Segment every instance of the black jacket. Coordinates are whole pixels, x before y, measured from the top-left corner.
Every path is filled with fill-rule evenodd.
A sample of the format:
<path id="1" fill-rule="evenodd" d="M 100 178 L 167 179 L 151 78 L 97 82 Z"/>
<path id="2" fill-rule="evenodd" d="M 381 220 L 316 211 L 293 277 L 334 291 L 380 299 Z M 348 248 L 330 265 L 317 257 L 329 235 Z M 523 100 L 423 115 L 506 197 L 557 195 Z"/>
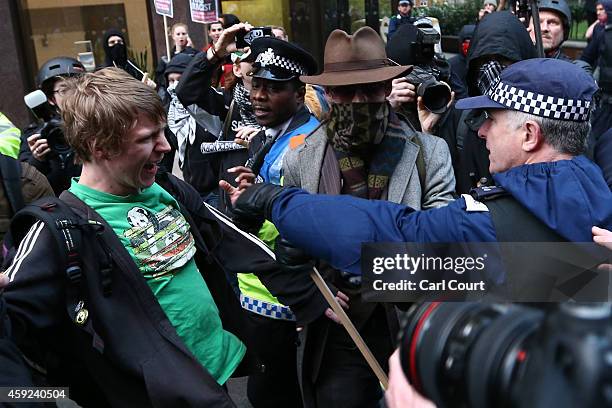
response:
<path id="1" fill-rule="evenodd" d="M 467 86 L 465 80 L 467 73 L 467 60 L 465 56 L 460 53 L 450 58 L 448 61 L 451 67 L 451 71 L 450 84 L 452 89 L 455 93 L 455 100 L 463 99 L 469 96 L 467 92 Z"/>
<path id="2" fill-rule="evenodd" d="M 19 350 L 11 339 L 11 327 L 6 312 L 6 304 L 0 289 L 0 381 L 0 386 L 32 386 L 32 380 L 28 369 L 22 358 Z"/>
<path id="3" fill-rule="evenodd" d="M 57 371 L 49 370 L 49 381 L 53 384 L 70 386 L 71 398 L 84 406 L 157 406 L 161 407 L 190 406 L 230 407 L 234 405 L 225 391 L 192 355 L 181 340 L 152 293 L 141 273 L 113 231 L 97 213 L 68 192 L 64 199 L 82 216 L 102 223 L 105 227 L 97 239 L 83 239 L 80 252 L 83 274 L 80 293 L 89 315 L 86 325 L 79 326 L 70 320 L 66 311 L 67 281 L 53 237 L 46 228 L 42 228 L 36 240 L 24 244 L 31 244 L 31 252 L 24 256 L 18 269 L 8 269 L 12 281 L 5 293 L 15 341 L 20 344 L 27 339 L 41 339 L 39 346 L 55 357 Z M 270 255 L 226 220 L 221 220 L 205 206 L 193 188 L 172 176 L 161 175 L 158 182 L 181 203 L 181 211 L 190 224 L 196 244 L 195 261 L 217 305 L 224 329 L 233 333 L 250 348 L 252 328 L 224 274 L 241 272 L 256 273 L 270 289 L 287 288 L 287 294 L 297 285 L 276 280 L 284 277 Z M 99 258 L 110 255 L 112 262 L 110 293 L 104 294 Z M 281 296 L 282 301 L 300 311 L 299 302 L 309 303 L 314 293 L 301 293 L 299 286 L 295 292 L 300 300 L 293 302 L 288 296 Z M 241 370 L 256 361 L 248 351 L 236 374 L 244 374 Z M 295 276 L 287 278 L 295 283 Z"/>
<path id="4" fill-rule="evenodd" d="M 225 125 L 218 140 L 234 141 L 237 130 L 244 125 L 237 105 L 231 109 L 232 93 L 228 91 L 219 92 L 210 85 L 213 74 L 218 67 L 219 63 L 210 64 L 204 51 L 195 55 L 182 75 L 176 90 L 180 101 L 185 107 L 195 104 Z M 235 175 L 229 174 L 226 170 L 233 167 L 245 165 L 249 157 L 247 149 L 224 152 L 220 155 L 218 177 L 227 181 L 236 187 Z M 219 207 L 225 213 L 231 214 L 231 206 L 225 192 L 221 191 Z"/>
<path id="5" fill-rule="evenodd" d="M 475 27 L 474 25 L 464 25 L 458 35 L 460 53 L 452 57 L 448 61 L 451 67 L 450 85 L 455 93 L 455 100 L 459 100 L 468 96 L 466 80 L 467 70 L 467 56 L 463 54 L 463 43 L 467 40 L 471 41 Z"/>

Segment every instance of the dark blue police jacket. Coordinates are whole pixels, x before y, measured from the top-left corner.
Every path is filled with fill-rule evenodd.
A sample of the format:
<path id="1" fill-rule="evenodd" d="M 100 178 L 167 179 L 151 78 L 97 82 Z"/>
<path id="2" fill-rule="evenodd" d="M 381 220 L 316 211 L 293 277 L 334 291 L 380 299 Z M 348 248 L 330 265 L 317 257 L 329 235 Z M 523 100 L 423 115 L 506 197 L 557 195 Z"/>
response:
<path id="1" fill-rule="evenodd" d="M 465 195 L 445 207 L 422 211 L 385 201 L 372 201 L 345 196 L 311 195 L 300 189 L 293 188 L 287 190 L 274 202 L 272 220 L 281 235 L 313 256 L 330 262 L 333 267 L 360 275 L 361 242 L 493 242 L 497 240 L 494 227 L 486 206 Z M 612 193 L 603 178 L 601 170 L 583 155 L 569 160 L 522 165 L 494 175 L 495 181 L 547 226 L 569 241 L 578 242 L 592 242 L 591 227 L 595 225 L 612 231 Z"/>

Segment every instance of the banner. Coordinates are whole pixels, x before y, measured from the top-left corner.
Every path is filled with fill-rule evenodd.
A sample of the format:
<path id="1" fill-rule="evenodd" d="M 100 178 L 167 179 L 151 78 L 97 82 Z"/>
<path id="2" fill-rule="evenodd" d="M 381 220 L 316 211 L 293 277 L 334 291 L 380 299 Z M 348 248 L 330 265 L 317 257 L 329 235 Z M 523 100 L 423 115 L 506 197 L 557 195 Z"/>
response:
<path id="1" fill-rule="evenodd" d="M 193 22 L 202 23 L 212 23 L 218 21 L 218 7 L 217 0 L 190 0 L 191 18 Z"/>
<path id="2" fill-rule="evenodd" d="M 157 14 L 173 18 L 173 4 L 172 0 L 154 0 L 155 6 L 155 10 Z"/>

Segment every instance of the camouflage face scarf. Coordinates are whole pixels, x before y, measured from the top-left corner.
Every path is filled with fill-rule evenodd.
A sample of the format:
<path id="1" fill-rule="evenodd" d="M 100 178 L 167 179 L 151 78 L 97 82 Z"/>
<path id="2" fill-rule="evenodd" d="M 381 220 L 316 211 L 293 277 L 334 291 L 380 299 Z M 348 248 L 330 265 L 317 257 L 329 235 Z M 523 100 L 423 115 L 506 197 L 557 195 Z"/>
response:
<path id="1" fill-rule="evenodd" d="M 378 103 L 336 103 L 332 104 L 329 120 L 327 126 L 327 135 L 331 145 L 335 150 L 347 152 L 357 150 L 367 149 L 370 144 L 379 142 L 384 134 L 387 125 L 389 109 L 386 102 Z"/>
<path id="2" fill-rule="evenodd" d="M 326 130 L 329 142 L 333 149 L 338 160 L 343 180 L 342 193 L 364 198 L 375 199 L 380 199 L 397 164 L 403 153 L 405 140 L 391 135 L 397 133 L 399 128 L 401 134 L 401 126 L 395 115 L 391 113 L 387 103 L 365 103 L 333 104 Z"/>

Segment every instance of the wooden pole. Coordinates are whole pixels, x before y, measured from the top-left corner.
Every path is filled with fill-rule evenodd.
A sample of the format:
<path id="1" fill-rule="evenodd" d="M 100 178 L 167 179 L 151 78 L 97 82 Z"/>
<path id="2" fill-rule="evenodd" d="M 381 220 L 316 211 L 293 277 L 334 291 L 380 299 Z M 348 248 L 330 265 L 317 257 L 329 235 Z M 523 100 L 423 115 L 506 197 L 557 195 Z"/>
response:
<path id="1" fill-rule="evenodd" d="M 321 276 L 317 269 L 314 266 L 310 274 L 310 275 L 316 285 L 332 309 L 336 314 L 363 356 L 385 390 L 388 388 L 388 379 L 386 374 L 381 367 L 347 315 Z"/>
<path id="2" fill-rule="evenodd" d="M 166 46 L 167 55 L 168 63 L 171 59 L 171 54 L 170 50 L 169 37 L 167 20 L 167 16 L 165 15 L 163 17 L 164 27 Z"/>

